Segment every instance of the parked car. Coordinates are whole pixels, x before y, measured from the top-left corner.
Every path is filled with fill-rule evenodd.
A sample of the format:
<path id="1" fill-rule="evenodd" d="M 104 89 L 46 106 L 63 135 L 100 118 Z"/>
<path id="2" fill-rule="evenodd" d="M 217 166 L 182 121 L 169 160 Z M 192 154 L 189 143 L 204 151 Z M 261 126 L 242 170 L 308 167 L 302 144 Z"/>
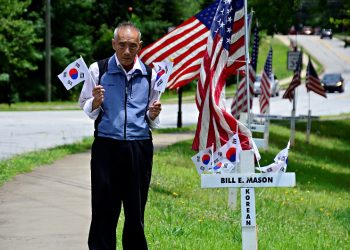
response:
<path id="1" fill-rule="evenodd" d="M 332 39 L 332 29 L 322 29 L 321 32 L 320 37 L 321 39 L 325 38 L 329 37 L 327 38 Z"/>
<path id="2" fill-rule="evenodd" d="M 313 30 L 312 27 L 308 26 L 304 26 L 302 29 L 302 34 L 308 35 L 312 35 L 313 34 Z"/>
<path id="3" fill-rule="evenodd" d="M 341 93 L 344 92 L 344 79 L 340 73 L 327 73 L 329 74 L 324 74 L 323 79 L 322 77 L 321 83 L 323 87 L 326 91 L 331 92 L 337 91 Z"/>
<path id="4" fill-rule="evenodd" d="M 279 82 L 276 76 L 274 74 L 274 80 L 272 81 L 271 88 L 271 97 L 278 96 L 279 96 L 280 88 Z M 260 88 L 261 82 L 261 75 L 256 75 L 256 79 L 254 83 L 254 96 L 256 97 L 261 94 L 261 86 Z"/>

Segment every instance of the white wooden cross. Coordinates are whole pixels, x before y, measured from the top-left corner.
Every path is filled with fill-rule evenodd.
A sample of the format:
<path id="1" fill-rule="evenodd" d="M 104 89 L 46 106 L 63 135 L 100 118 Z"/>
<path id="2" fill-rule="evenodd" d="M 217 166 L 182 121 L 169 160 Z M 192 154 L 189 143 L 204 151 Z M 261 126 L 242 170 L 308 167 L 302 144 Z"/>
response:
<path id="1" fill-rule="evenodd" d="M 261 124 L 251 122 L 250 127 L 251 132 L 262 133 L 263 133 L 263 138 L 253 138 L 254 141 L 257 147 L 262 149 L 267 150 L 269 145 L 269 125 L 270 123 L 268 119 L 264 118 L 263 117 L 264 122 Z M 248 113 L 244 112 L 243 111 L 240 115 L 240 117 L 239 121 L 248 126 L 247 122 L 249 117 L 248 118 Z M 254 114 L 250 113 L 250 121 L 253 121 L 254 119 Z"/>
<path id="2" fill-rule="evenodd" d="M 258 249 L 258 245 L 255 215 L 255 201 L 254 188 L 259 187 L 294 187 L 296 183 L 295 173 L 255 173 L 254 160 L 254 152 L 251 150 L 241 151 L 240 166 L 237 173 L 227 174 L 201 174 L 201 188 L 229 188 L 230 192 L 235 188 L 241 188 L 241 214 L 242 236 L 242 250 L 252 250 Z"/>

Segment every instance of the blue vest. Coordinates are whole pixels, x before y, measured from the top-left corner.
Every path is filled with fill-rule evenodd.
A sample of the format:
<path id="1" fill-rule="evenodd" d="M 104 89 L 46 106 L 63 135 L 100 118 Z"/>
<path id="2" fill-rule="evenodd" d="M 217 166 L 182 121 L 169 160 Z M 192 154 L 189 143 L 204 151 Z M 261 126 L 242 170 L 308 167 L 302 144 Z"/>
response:
<path id="1" fill-rule="evenodd" d="M 102 106 L 103 111 L 101 111 L 100 116 L 95 128 L 95 135 L 102 137 L 106 137 L 119 140 L 141 140 L 150 139 L 150 130 L 146 116 L 146 112 L 148 108 L 149 102 L 150 84 L 147 78 L 147 71 L 145 65 L 141 62 L 142 71 L 136 70 L 129 81 L 128 80 L 123 70 L 117 66 L 115 59 L 113 55 L 108 62 L 108 69 L 101 78 L 100 83 L 105 88 L 104 99 Z"/>

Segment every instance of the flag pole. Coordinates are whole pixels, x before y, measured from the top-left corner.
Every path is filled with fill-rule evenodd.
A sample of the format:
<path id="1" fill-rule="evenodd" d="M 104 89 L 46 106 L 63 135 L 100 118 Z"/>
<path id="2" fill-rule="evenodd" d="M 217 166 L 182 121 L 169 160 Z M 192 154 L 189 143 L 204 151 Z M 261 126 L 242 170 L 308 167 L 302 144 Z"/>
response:
<path id="1" fill-rule="evenodd" d="M 291 132 L 290 145 L 293 146 L 294 146 L 295 136 L 295 121 L 296 105 L 297 90 L 295 87 L 293 95 L 293 105 L 291 113 Z"/>
<path id="2" fill-rule="evenodd" d="M 250 82 L 249 75 L 249 42 L 248 23 L 247 4 L 247 0 L 244 0 L 244 13 L 245 19 L 244 17 L 245 36 L 245 65 L 246 77 L 247 97 L 247 103 L 248 123 L 248 127 L 249 131 L 251 129 L 251 125 L 250 104 L 250 95 L 249 80 Z"/>
<path id="3" fill-rule="evenodd" d="M 238 99 L 239 101 L 238 91 L 240 86 L 239 75 L 239 71 L 240 73 L 239 69 L 237 69 L 237 73 L 236 82 L 237 80 L 236 89 L 236 103 L 235 107 L 236 113 L 235 111 L 236 116 L 235 118 L 239 119 L 237 118 L 241 115 L 238 115 Z M 236 134 L 238 131 L 237 129 Z"/>
<path id="4" fill-rule="evenodd" d="M 312 91 L 309 91 L 308 94 L 308 108 L 309 106 L 308 111 L 307 127 L 306 140 L 306 141 L 308 144 L 310 139 L 311 123 L 311 115 L 310 100 L 310 92 Z"/>
<path id="5" fill-rule="evenodd" d="M 94 78 L 92 76 L 90 70 L 88 70 L 89 76 L 90 80 L 91 79 L 94 86 L 95 88 L 97 85 Z M 88 68 L 89 69 L 84 60 L 81 54 L 80 56 L 81 60 L 83 61 L 86 66 L 86 68 Z"/>

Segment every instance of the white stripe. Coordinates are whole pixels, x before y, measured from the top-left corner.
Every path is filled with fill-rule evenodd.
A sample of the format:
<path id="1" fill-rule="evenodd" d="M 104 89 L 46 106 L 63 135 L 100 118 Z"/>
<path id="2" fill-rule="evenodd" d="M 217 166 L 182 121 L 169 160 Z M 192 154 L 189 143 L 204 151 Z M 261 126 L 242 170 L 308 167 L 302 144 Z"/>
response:
<path id="1" fill-rule="evenodd" d="M 200 62 L 197 62 L 201 60 L 200 58 L 195 61 L 193 61 L 190 65 L 185 68 L 182 69 L 183 65 L 189 61 L 193 58 L 197 56 L 197 55 L 205 50 L 206 46 L 207 45 L 203 45 L 192 52 L 187 56 L 180 61 L 176 63 L 173 68 L 173 75 L 178 75 L 178 71 L 181 69 L 180 73 L 181 72 L 186 69 L 190 66 L 194 66 L 195 65 L 200 64 Z M 171 80 L 168 85 L 171 85 L 173 80 L 172 78 L 172 82 Z M 181 54 L 180 51 L 179 53 Z"/>
<path id="2" fill-rule="evenodd" d="M 200 25 L 200 26 L 188 33 L 184 33 L 186 34 L 180 37 L 182 38 L 175 40 L 177 41 L 172 42 L 168 45 L 159 50 L 159 47 L 155 46 L 157 47 L 151 46 L 155 49 L 152 51 L 152 55 L 146 62 L 146 64 L 149 64 L 165 53 L 170 49 L 174 47 L 175 47 L 182 42 L 195 34 L 199 33 L 202 30 L 207 28 L 203 25 Z M 205 32 L 205 33 L 190 42 L 191 43 L 185 44 L 187 45 L 183 47 L 182 46 L 180 51 L 178 50 L 173 54 L 172 55 L 177 55 L 182 54 L 182 51 L 190 50 L 192 46 L 205 39 L 207 39 L 208 35 L 209 32 Z M 172 57 L 176 58 L 176 56 Z"/>
<path id="3" fill-rule="evenodd" d="M 213 123 L 214 131 L 215 137 L 214 135 L 215 141 L 216 149 L 219 149 L 221 147 L 220 136 L 217 126 L 214 116 L 212 114 Z"/>
<path id="4" fill-rule="evenodd" d="M 182 76 L 178 78 L 177 81 L 178 82 L 190 79 L 195 76 L 195 75 L 199 73 L 199 68 L 197 71 L 193 71 L 186 74 L 180 75 Z"/>
<path id="5" fill-rule="evenodd" d="M 219 55 L 220 56 L 218 61 L 218 65 L 216 66 L 214 74 L 212 80 L 214 84 L 212 87 L 215 89 L 216 89 L 218 82 L 219 79 L 225 67 L 225 63 L 227 62 L 228 57 L 228 53 L 224 48 Z M 214 61 L 213 59 L 212 63 Z"/>
<path id="6" fill-rule="evenodd" d="M 234 31 L 231 36 L 231 42 L 229 43 L 233 44 L 238 41 L 241 37 L 244 37 L 245 33 L 245 31 L 244 26 L 242 27 L 237 31 Z"/>
<path id="7" fill-rule="evenodd" d="M 210 120 L 209 98 L 209 89 L 208 87 L 205 99 L 205 102 L 203 106 L 202 113 L 201 125 L 201 129 L 199 135 L 199 149 L 207 148 L 206 147 L 207 142 L 208 138 L 208 135 Z M 209 109 L 209 113 L 208 111 Z"/>
<path id="8" fill-rule="evenodd" d="M 192 29 L 192 27 L 196 26 L 200 21 L 197 19 L 194 20 L 194 21 L 180 28 L 180 27 L 169 33 L 161 38 L 152 45 L 152 46 L 145 50 L 144 49 L 143 53 L 139 56 L 142 57 L 149 53 L 150 51 L 164 43 L 165 43 L 165 41 L 179 34 L 180 33 L 186 32 L 188 29 Z"/>
<path id="9" fill-rule="evenodd" d="M 245 49 L 243 45 L 242 47 L 241 47 L 234 52 L 228 59 L 228 61 L 227 66 L 229 67 L 239 58 L 245 55 Z"/>
<path id="10" fill-rule="evenodd" d="M 235 12 L 235 16 L 234 19 L 235 21 L 240 19 L 243 18 L 244 18 L 244 7 L 239 10 Z"/>
<path id="11" fill-rule="evenodd" d="M 214 65 L 214 63 L 215 63 L 218 56 L 220 56 L 221 52 L 223 48 L 222 47 L 222 43 L 223 39 L 221 38 L 215 46 L 215 50 L 213 56 L 211 58 L 211 62 L 210 69 L 212 69 Z M 213 49 L 214 44 L 212 44 L 211 46 Z M 214 70 L 217 71 L 217 68 Z"/>

